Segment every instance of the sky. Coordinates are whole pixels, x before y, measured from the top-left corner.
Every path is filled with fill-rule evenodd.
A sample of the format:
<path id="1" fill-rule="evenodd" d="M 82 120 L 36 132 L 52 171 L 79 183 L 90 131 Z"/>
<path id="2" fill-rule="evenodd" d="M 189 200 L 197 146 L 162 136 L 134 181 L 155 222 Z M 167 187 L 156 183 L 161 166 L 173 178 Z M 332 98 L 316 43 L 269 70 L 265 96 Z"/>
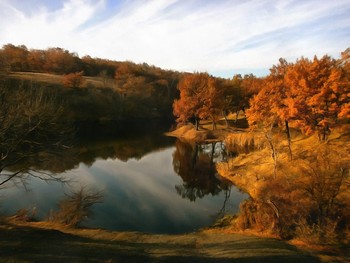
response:
<path id="1" fill-rule="evenodd" d="M 243 74 L 252 73 L 258 76 L 266 75 L 271 67 L 282 57 L 291 62 L 302 56 L 311 58 L 315 55 L 320 57 L 326 54 L 336 58 L 340 58 L 340 53 L 350 46 L 350 0 L 169 0 L 0 0 L 0 46 L 10 43 L 16 45 L 25 45 L 29 49 L 45 49 L 51 47 L 60 47 L 76 53 L 81 57 L 86 55 L 120 61 L 128 60 L 138 63 L 146 63 L 166 69 L 182 71 L 205 71 L 215 76 L 231 77 L 235 74 Z"/>

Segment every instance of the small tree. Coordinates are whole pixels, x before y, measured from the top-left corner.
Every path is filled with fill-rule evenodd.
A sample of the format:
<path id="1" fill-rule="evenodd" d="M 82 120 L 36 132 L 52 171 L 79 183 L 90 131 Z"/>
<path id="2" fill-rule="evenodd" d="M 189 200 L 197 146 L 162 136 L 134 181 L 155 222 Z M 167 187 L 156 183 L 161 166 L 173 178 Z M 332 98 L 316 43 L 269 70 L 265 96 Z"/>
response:
<path id="1" fill-rule="evenodd" d="M 72 73 L 65 75 L 64 74 L 63 85 L 67 88 L 77 88 L 81 87 L 84 83 L 85 81 L 83 77 L 83 71 L 78 72 Z"/>
<path id="2" fill-rule="evenodd" d="M 83 186 L 80 189 L 71 193 L 66 195 L 66 198 L 62 200 L 59 204 L 59 211 L 53 213 L 51 220 L 58 223 L 72 227 L 76 227 L 90 216 L 91 216 L 91 208 L 94 204 L 103 202 L 103 195 L 100 193 L 86 190 Z"/>

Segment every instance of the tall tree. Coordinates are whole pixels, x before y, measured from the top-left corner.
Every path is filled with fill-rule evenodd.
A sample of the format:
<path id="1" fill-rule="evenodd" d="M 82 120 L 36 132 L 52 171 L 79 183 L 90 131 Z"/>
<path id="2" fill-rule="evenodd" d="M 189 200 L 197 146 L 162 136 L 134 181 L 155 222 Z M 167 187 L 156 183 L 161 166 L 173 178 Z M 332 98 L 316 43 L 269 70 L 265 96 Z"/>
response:
<path id="1" fill-rule="evenodd" d="M 200 117 L 203 110 L 204 101 L 202 96 L 207 92 L 209 75 L 206 73 L 196 73 L 192 74 L 187 74 L 179 81 L 178 88 L 180 92 L 180 98 L 174 101 L 173 108 L 174 115 L 177 116 L 177 123 L 184 123 L 191 119 L 194 119 L 196 128 L 198 131 Z"/>
<path id="2" fill-rule="evenodd" d="M 205 90 L 201 96 L 202 100 L 202 107 L 199 112 L 199 117 L 202 119 L 210 119 L 212 122 L 212 129 L 215 130 L 216 128 L 216 124 L 218 120 L 219 116 L 221 116 L 222 108 L 224 104 L 225 97 L 223 96 L 224 92 L 224 86 L 221 86 L 218 79 L 209 76 L 207 79 L 207 83 L 206 88 Z"/>
<path id="3" fill-rule="evenodd" d="M 253 129 L 257 128 L 262 130 L 268 142 L 271 152 L 271 156 L 273 160 L 274 164 L 274 178 L 277 174 L 277 167 L 278 155 L 276 146 L 273 139 L 273 130 L 274 126 L 278 121 L 278 116 L 272 105 L 274 102 L 274 91 L 265 86 L 258 94 L 253 97 L 250 101 L 250 108 L 246 111 L 246 115 L 248 120 L 249 126 Z"/>
<path id="4" fill-rule="evenodd" d="M 269 94 L 270 100 L 269 106 L 276 117 L 276 122 L 280 127 L 284 127 L 286 132 L 288 143 L 289 154 L 291 161 L 293 158 L 291 144 L 291 136 L 289 127 L 290 117 L 289 111 L 287 106 L 288 100 L 287 96 L 288 88 L 284 80 L 287 71 L 292 64 L 287 62 L 285 59 L 281 58 L 279 60 L 279 64 L 273 66 L 270 70 L 270 74 L 265 80 L 264 84 L 265 88 L 270 90 Z"/>

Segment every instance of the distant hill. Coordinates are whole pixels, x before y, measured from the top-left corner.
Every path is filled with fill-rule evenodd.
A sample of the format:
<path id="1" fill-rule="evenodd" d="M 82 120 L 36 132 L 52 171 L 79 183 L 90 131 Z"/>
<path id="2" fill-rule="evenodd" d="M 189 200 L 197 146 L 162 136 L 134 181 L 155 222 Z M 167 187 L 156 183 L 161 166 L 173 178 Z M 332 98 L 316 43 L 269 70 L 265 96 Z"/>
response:
<path id="1" fill-rule="evenodd" d="M 60 95 L 65 100 L 67 111 L 67 116 L 75 121 L 127 120 L 134 119 L 173 118 L 172 111 L 172 103 L 178 96 L 177 85 L 182 73 L 144 64 L 137 64 L 129 61 L 121 62 L 85 56 L 80 58 L 75 54 L 61 48 L 50 48 L 46 50 L 28 49 L 24 46 L 15 46 L 7 43 L 0 51 L 0 71 L 5 79 L 19 80 L 28 83 L 25 85 L 36 85 L 48 87 L 55 87 Z M 83 80 L 79 86 L 71 87 L 63 84 L 69 74 L 81 72 Z"/>

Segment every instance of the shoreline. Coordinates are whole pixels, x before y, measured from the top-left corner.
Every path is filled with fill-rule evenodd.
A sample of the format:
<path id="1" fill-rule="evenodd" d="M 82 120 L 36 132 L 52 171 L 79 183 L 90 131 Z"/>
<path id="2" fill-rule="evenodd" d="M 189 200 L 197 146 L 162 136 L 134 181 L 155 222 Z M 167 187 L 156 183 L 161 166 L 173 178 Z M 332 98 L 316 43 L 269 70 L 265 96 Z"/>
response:
<path id="1" fill-rule="evenodd" d="M 0 241 L 3 249 L 0 253 L 3 262 L 138 262 L 248 262 L 293 262 L 297 261 L 313 263 L 320 262 L 314 253 L 301 249 L 294 245 L 276 238 L 255 236 L 243 233 L 237 233 L 227 232 L 222 229 L 206 229 L 185 234 L 170 235 L 164 234 L 149 234 L 137 232 L 120 232 L 98 229 L 68 228 L 44 222 L 14 222 L 10 224 L 0 225 Z"/>
<path id="2" fill-rule="evenodd" d="M 191 143 L 205 143 L 218 142 L 222 142 L 228 134 L 233 133 L 241 133 L 247 130 L 233 127 L 220 127 L 215 130 L 211 130 L 204 127 L 204 128 L 201 127 L 198 131 L 193 124 L 187 124 L 175 130 L 170 132 L 166 132 L 165 135 L 170 137 L 174 137 L 186 142 Z"/>

